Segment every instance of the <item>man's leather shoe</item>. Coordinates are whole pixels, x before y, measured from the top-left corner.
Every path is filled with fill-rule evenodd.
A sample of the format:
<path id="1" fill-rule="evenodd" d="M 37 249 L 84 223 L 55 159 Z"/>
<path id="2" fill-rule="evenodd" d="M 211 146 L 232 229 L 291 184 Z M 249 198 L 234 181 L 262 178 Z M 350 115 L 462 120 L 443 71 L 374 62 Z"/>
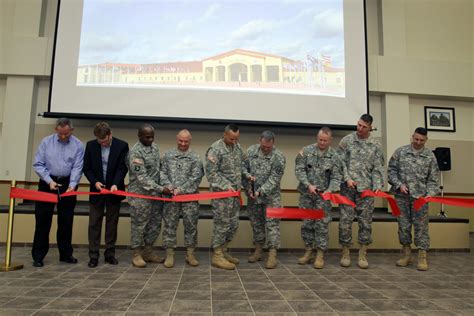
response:
<path id="1" fill-rule="evenodd" d="M 89 268 L 93 268 L 97 267 L 98 263 L 98 259 L 96 258 L 91 258 L 89 262 L 88 261 L 88 266 Z"/>
<path id="2" fill-rule="evenodd" d="M 112 257 L 107 257 L 105 258 L 105 262 L 110 263 L 108 264 L 116 265 L 118 264 L 118 260 L 115 257 L 111 256 Z"/>
<path id="3" fill-rule="evenodd" d="M 59 260 L 62 262 L 63 262 L 71 264 L 77 264 L 78 262 L 78 260 L 72 256 L 71 256 L 67 258 L 63 258 Z"/>
<path id="4" fill-rule="evenodd" d="M 44 265 L 42 260 L 34 260 L 33 265 L 35 267 L 43 267 Z"/>

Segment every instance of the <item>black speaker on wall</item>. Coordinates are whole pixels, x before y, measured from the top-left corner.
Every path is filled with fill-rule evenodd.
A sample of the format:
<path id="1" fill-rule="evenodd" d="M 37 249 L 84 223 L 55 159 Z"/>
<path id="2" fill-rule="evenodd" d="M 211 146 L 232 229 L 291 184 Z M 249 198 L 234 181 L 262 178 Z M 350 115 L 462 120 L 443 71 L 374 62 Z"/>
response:
<path id="1" fill-rule="evenodd" d="M 446 147 L 437 147 L 433 152 L 437 160 L 438 165 L 440 170 L 442 171 L 446 171 L 451 170 L 451 161 L 450 148 Z"/>

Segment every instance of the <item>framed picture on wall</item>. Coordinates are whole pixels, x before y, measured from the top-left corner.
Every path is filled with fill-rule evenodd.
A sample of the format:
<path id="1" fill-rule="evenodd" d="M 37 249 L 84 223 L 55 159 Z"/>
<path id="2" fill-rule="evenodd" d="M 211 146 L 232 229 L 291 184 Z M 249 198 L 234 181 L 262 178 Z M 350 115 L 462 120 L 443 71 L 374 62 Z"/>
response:
<path id="1" fill-rule="evenodd" d="M 455 108 L 450 108 L 438 107 L 424 106 L 425 122 L 425 127 L 430 131 L 437 131 L 454 132 L 456 131 L 455 118 Z"/>

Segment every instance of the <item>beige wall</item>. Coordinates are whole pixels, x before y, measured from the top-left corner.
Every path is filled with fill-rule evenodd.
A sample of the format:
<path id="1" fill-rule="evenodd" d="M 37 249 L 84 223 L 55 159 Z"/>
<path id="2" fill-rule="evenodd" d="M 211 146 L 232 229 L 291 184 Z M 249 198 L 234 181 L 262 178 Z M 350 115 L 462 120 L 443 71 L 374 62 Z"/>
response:
<path id="1" fill-rule="evenodd" d="M 474 154 L 474 70 L 474 2 L 469 0 L 367 0 L 367 27 L 369 70 L 370 111 L 375 117 L 375 125 L 379 129 L 373 133 L 385 145 L 387 160 L 395 148 L 408 142 L 412 131 L 417 126 L 424 126 L 424 105 L 454 107 L 456 111 L 456 133 L 430 132 L 428 146 L 432 148 L 439 146 L 452 148 L 453 170 L 444 173 L 446 192 L 474 193 L 472 158 Z M 31 159 L 41 138 L 52 132 L 54 120 L 37 117 L 37 113 L 47 111 L 50 66 L 56 9 L 56 0 L 0 0 L 0 180 L 37 180 L 31 169 Z M 277 145 L 287 155 L 287 168 L 282 184 L 283 189 L 296 189 L 296 181 L 293 175 L 294 157 L 301 147 L 314 141 L 315 131 L 310 129 L 277 129 Z M 193 128 L 193 147 L 202 156 L 210 143 L 221 135 L 222 126 L 202 125 Z M 174 147 L 174 134 L 186 124 L 159 124 L 157 139 L 163 151 Z M 112 122 L 115 135 L 131 143 L 135 142 L 138 122 Z M 95 120 L 76 120 L 76 136 L 85 141 L 92 137 L 91 129 Z M 243 127 L 241 141 L 244 148 L 255 142 L 261 129 Z M 460 214 L 473 220 L 470 210 L 453 210 L 451 214 Z M 296 195 L 287 195 L 284 202 L 293 206 L 296 201 Z M 348 131 L 335 134 L 335 143 Z M 6 203 L 3 194 L 0 203 Z M 201 186 L 208 186 L 205 180 Z"/>

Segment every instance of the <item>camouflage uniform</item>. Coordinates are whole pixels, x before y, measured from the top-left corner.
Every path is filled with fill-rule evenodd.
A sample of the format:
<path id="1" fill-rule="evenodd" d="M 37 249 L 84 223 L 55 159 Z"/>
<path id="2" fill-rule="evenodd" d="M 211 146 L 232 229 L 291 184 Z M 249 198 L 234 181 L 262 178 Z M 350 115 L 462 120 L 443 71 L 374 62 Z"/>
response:
<path id="1" fill-rule="evenodd" d="M 439 194 L 439 189 L 440 173 L 436 159 L 434 155 L 429 149 L 425 148 L 419 151 L 414 150 L 411 144 L 396 149 L 389 162 L 388 171 L 388 181 L 391 185 L 391 192 L 395 193 L 395 198 L 400 209 L 401 213 L 398 219 L 399 228 L 398 231 L 400 244 L 405 246 L 411 244 L 412 240 L 411 230 L 413 224 L 415 235 L 415 243 L 416 247 L 422 250 L 428 250 L 430 243 L 428 229 L 429 220 L 428 209 L 428 204 L 425 204 L 419 211 L 415 211 L 413 205 L 415 200 L 420 197 L 429 196 L 434 196 Z M 407 187 L 410 193 L 406 194 L 400 193 L 400 186 L 403 184 Z"/>
<path id="2" fill-rule="evenodd" d="M 374 191 L 382 189 L 384 180 L 384 159 L 380 144 L 371 138 L 361 139 L 353 132 L 342 139 L 339 144 L 343 176 L 341 187 L 341 194 L 347 197 L 356 204 L 356 208 L 346 205 L 340 205 L 340 210 L 339 241 L 342 246 L 350 246 L 352 241 L 352 223 L 357 214 L 359 228 L 358 235 L 358 242 L 362 245 L 368 245 L 372 243 L 371 232 L 372 217 L 374 208 L 374 197 L 369 197 L 361 198 L 361 193 L 365 190 L 370 190 Z M 349 188 L 345 182 L 350 179 L 358 183 L 356 188 Z"/>
<path id="3" fill-rule="evenodd" d="M 331 202 L 323 200 L 319 195 L 309 194 L 308 189 L 309 185 L 315 185 L 318 190 L 322 193 L 326 191 L 332 192 L 339 191 L 341 179 L 339 160 L 336 152 L 332 147 L 322 152 L 315 143 L 303 148 L 297 156 L 295 162 L 295 171 L 296 177 L 299 181 L 298 190 L 300 192 L 299 207 L 306 209 L 322 209 L 325 214 L 324 218 L 320 220 L 303 220 L 303 224 L 301 228 L 301 235 L 306 247 L 318 248 L 324 251 L 328 249 L 328 227 L 331 220 Z"/>
<path id="4" fill-rule="evenodd" d="M 247 191 L 251 190 L 254 194 L 258 192 L 259 196 L 255 199 L 248 198 L 247 210 L 253 231 L 253 242 L 257 245 L 264 245 L 267 240 L 267 248 L 278 249 L 280 246 L 280 219 L 266 218 L 266 207 L 281 207 L 281 199 L 280 184 L 285 169 L 286 159 L 280 150 L 273 148 L 272 152 L 266 155 L 260 150 L 260 145 L 257 144 L 250 147 L 247 152 L 247 156 L 244 162 L 244 167 L 247 173 L 255 177 L 255 182 L 244 181 Z"/>
<path id="5" fill-rule="evenodd" d="M 206 172 L 211 191 L 215 192 L 222 191 L 227 191 L 231 189 L 240 190 L 242 186 L 242 174 L 243 170 L 242 165 L 244 158 L 244 154 L 240 144 L 232 145 L 226 145 L 222 138 L 212 144 L 206 153 Z M 218 199 L 212 200 L 213 218 L 213 227 L 212 247 L 214 248 L 222 246 L 232 240 L 239 226 L 239 219 L 240 201 L 239 197 L 231 197 L 233 198 Z"/>
<path id="6" fill-rule="evenodd" d="M 162 159 L 162 164 L 160 173 L 161 183 L 163 186 L 178 190 L 180 194 L 192 194 L 198 192 L 199 185 L 204 174 L 203 166 L 199 156 L 194 152 L 190 150 L 182 152 L 177 149 L 172 149 L 165 153 Z M 175 203 L 166 203 L 164 207 L 163 216 L 164 223 L 163 240 L 163 246 L 166 248 L 172 248 L 176 247 L 176 232 L 181 214 L 183 216 L 184 236 L 185 246 L 194 248 L 197 243 L 197 227 L 199 215 L 199 204 L 196 200 L 191 202 Z"/>
<path id="7" fill-rule="evenodd" d="M 127 157 L 127 164 L 129 171 L 129 182 L 128 191 L 133 193 L 158 196 L 163 190 L 163 186 L 159 185 L 160 175 L 160 162 L 159 149 L 157 145 L 145 146 L 138 141 L 130 150 Z M 133 249 L 142 246 L 152 246 L 159 235 L 161 229 L 162 213 L 162 202 L 139 198 L 127 197 L 131 208 L 131 248 Z"/>

